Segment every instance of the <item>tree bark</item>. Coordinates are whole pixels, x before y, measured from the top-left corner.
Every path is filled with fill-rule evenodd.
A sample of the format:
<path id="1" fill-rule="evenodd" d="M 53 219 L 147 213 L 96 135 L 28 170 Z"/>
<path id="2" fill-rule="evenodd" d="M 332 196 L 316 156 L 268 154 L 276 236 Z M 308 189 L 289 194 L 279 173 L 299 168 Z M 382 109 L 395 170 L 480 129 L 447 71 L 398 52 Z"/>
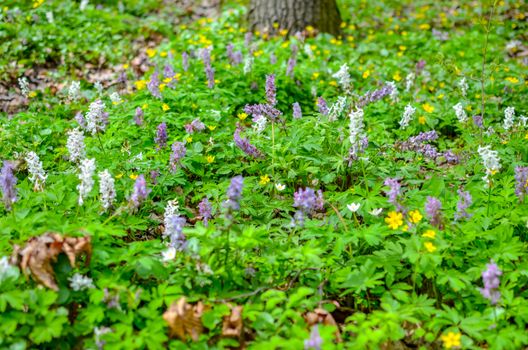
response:
<path id="1" fill-rule="evenodd" d="M 275 33 L 277 30 L 286 29 L 290 35 L 305 30 L 307 26 L 311 26 L 321 32 L 325 32 L 337 36 L 340 32 L 341 17 L 339 11 L 336 0 L 251 0 L 249 12 L 249 20 L 252 30 L 256 30 L 268 33 Z M 278 23 L 278 28 L 274 28 L 274 23 Z"/>

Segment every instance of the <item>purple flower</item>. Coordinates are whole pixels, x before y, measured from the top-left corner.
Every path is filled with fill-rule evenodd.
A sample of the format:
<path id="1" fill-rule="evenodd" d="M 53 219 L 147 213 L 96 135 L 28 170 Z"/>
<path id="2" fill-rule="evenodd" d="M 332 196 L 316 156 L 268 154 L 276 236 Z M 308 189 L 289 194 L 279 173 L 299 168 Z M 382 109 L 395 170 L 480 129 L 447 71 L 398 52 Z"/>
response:
<path id="1" fill-rule="evenodd" d="M 516 183 L 515 192 L 521 202 L 525 199 L 524 198 L 528 193 L 528 167 L 524 167 L 518 166 L 515 169 L 515 179 Z"/>
<path id="2" fill-rule="evenodd" d="M 137 126 L 141 126 L 143 123 L 143 119 L 144 113 L 141 107 L 137 107 L 135 113 L 134 120 Z"/>
<path id="3" fill-rule="evenodd" d="M 162 122 L 162 123 L 158 125 L 155 140 L 155 142 L 157 145 L 158 150 L 165 147 L 166 146 L 167 138 L 167 126 L 165 122 Z"/>
<path id="4" fill-rule="evenodd" d="M 276 75 L 272 74 L 266 76 L 266 86 L 265 88 L 267 101 L 269 105 L 273 106 L 277 103 L 276 96 L 275 76 Z"/>
<path id="5" fill-rule="evenodd" d="M 393 90 L 393 86 L 386 84 L 388 85 L 385 85 L 380 89 L 370 92 L 370 91 L 366 93 L 362 96 L 359 99 L 356 105 L 358 108 L 362 108 L 367 105 L 374 102 L 378 101 L 387 96 L 391 94 Z"/>
<path id="6" fill-rule="evenodd" d="M 151 191 L 151 190 L 147 188 L 145 178 L 143 174 L 140 174 L 136 179 L 131 197 L 130 196 L 130 201 L 133 207 L 133 208 L 137 209 L 144 201 L 148 196 Z"/>
<path id="7" fill-rule="evenodd" d="M 267 116 L 269 119 L 274 120 L 279 117 L 282 113 L 278 110 L 272 106 L 268 104 L 257 104 L 253 105 L 246 105 L 244 108 L 244 112 L 254 117 L 261 116 Z"/>
<path id="8" fill-rule="evenodd" d="M 170 64 L 166 64 L 164 67 L 163 74 L 164 78 L 173 78 L 175 74 L 175 72 L 171 65 Z"/>
<path id="9" fill-rule="evenodd" d="M 444 158 L 446 159 L 447 163 L 452 164 L 458 164 L 459 162 L 459 158 L 452 150 L 448 150 L 443 153 Z"/>
<path id="10" fill-rule="evenodd" d="M 274 53 L 270 53 L 270 58 L 269 56 L 270 64 L 275 65 L 277 62 L 277 58 L 275 54 Z"/>
<path id="11" fill-rule="evenodd" d="M 242 61 L 242 55 L 241 51 L 234 52 L 233 49 L 234 48 L 233 44 L 229 43 L 226 47 L 227 56 L 231 65 L 232 66 L 239 65 Z"/>
<path id="12" fill-rule="evenodd" d="M 298 102 L 294 102 L 292 106 L 293 108 L 293 118 L 296 119 L 301 119 L 302 117 L 302 113 L 300 105 Z"/>
<path id="13" fill-rule="evenodd" d="M 183 233 L 183 228 L 186 224 L 186 220 L 184 217 L 177 215 L 173 215 L 169 218 L 170 222 L 170 232 L 166 232 L 165 235 L 168 235 L 170 240 L 169 247 L 172 247 L 179 251 L 184 250 L 187 246 L 187 241 L 185 236 Z"/>
<path id="14" fill-rule="evenodd" d="M 321 350 L 322 348 L 323 341 L 321 337 L 319 332 L 318 325 L 314 325 L 311 329 L 310 338 L 304 341 L 304 350 Z"/>
<path id="15" fill-rule="evenodd" d="M 429 217 L 431 225 L 440 228 L 441 224 L 441 212 L 440 212 L 442 205 L 440 201 L 436 198 L 434 197 L 428 196 L 426 201 L 425 208 L 426 215 Z"/>
<path id="16" fill-rule="evenodd" d="M 12 206 L 17 200 L 17 192 L 16 187 L 17 179 L 14 175 L 14 167 L 12 163 L 6 160 L 3 161 L 3 166 L 0 172 L 0 186 L 3 195 L 2 199 L 7 210 L 11 210 Z"/>
<path id="17" fill-rule="evenodd" d="M 467 214 L 467 209 L 472 203 L 472 199 L 471 195 L 469 191 L 464 191 L 460 188 L 457 193 L 458 193 L 459 197 L 459 201 L 457 203 L 457 211 L 455 214 L 455 220 L 459 220 L 463 218 L 469 218 L 473 215 L 468 213 Z"/>
<path id="18" fill-rule="evenodd" d="M 83 115 L 82 112 L 79 111 L 75 116 L 75 119 L 80 126 L 81 128 L 85 129 L 87 125 L 86 124 L 86 120 Z"/>
<path id="19" fill-rule="evenodd" d="M 479 289 L 480 292 L 483 297 L 489 300 L 492 305 L 495 305 L 499 301 L 501 294 L 498 290 L 500 283 L 499 277 L 502 275 L 502 271 L 498 267 L 492 260 L 490 263 L 486 265 L 486 270 L 482 274 L 482 276 L 484 287 Z"/>
<path id="20" fill-rule="evenodd" d="M 473 117 L 473 121 L 475 125 L 476 126 L 481 129 L 485 128 L 484 127 L 483 122 L 483 117 L 480 115 L 476 115 L 474 116 Z"/>
<path id="21" fill-rule="evenodd" d="M 317 103 L 319 111 L 322 115 L 327 115 L 329 111 L 329 109 L 326 100 L 322 97 L 318 97 Z"/>
<path id="22" fill-rule="evenodd" d="M 303 226 L 305 216 L 310 215 L 317 211 L 320 211 L 324 209 L 324 200 L 322 191 L 320 189 L 316 192 L 308 187 L 303 190 L 302 188 L 298 189 L 294 194 L 294 202 L 293 206 L 298 209 L 295 215 L 295 221 L 301 226 Z"/>
<path id="23" fill-rule="evenodd" d="M 417 75 L 421 73 L 425 67 L 426 65 L 426 61 L 422 59 L 417 62 L 415 67 Z"/>
<path id="24" fill-rule="evenodd" d="M 246 154 L 256 159 L 257 158 L 263 158 L 264 156 L 260 150 L 259 150 L 253 145 L 249 142 L 248 138 L 241 138 L 240 133 L 240 128 L 237 127 L 234 134 L 234 141 L 237 147 L 243 151 Z"/>
<path id="25" fill-rule="evenodd" d="M 235 65 L 240 65 L 242 63 L 243 57 L 241 50 L 237 51 L 233 54 L 233 60 L 232 64 Z"/>
<path id="26" fill-rule="evenodd" d="M 227 217 L 232 219 L 231 212 L 234 211 L 238 211 L 240 208 L 240 200 L 242 195 L 243 185 L 243 177 L 239 175 L 232 178 L 229 186 L 227 191 L 227 195 L 228 199 L 224 203 L 224 208 L 226 208 L 228 212 Z"/>
<path id="27" fill-rule="evenodd" d="M 213 217 L 212 216 L 212 208 L 210 203 L 207 197 L 205 197 L 198 205 L 198 207 L 199 213 L 202 218 L 205 227 L 209 226 L 208 225 L 208 220 Z"/>
<path id="28" fill-rule="evenodd" d="M 205 124 L 201 122 L 199 118 L 196 118 L 190 123 L 184 125 L 184 127 L 187 133 L 191 134 L 195 132 L 196 131 L 201 131 L 205 130 Z"/>
<path id="29" fill-rule="evenodd" d="M 296 56 L 293 56 L 288 59 L 286 75 L 293 78 L 294 74 L 293 74 L 296 63 Z"/>
<path id="30" fill-rule="evenodd" d="M 389 197 L 388 201 L 399 209 L 401 208 L 401 207 L 398 201 L 398 198 L 401 194 L 401 185 L 397 179 L 395 178 L 388 178 L 384 180 L 384 185 L 389 187 L 390 189 L 387 193 L 388 197 Z"/>
<path id="31" fill-rule="evenodd" d="M 161 173 L 157 170 L 154 170 L 150 171 L 150 179 L 152 184 L 155 185 L 157 184 L 157 178 L 160 174 Z"/>
<path id="32" fill-rule="evenodd" d="M 248 47 L 249 47 L 250 44 L 252 40 L 252 32 L 246 32 L 244 38 L 245 46 Z"/>
<path id="33" fill-rule="evenodd" d="M 171 171 L 174 172 L 178 169 L 179 166 L 181 166 L 181 161 L 184 157 L 186 153 L 185 143 L 181 142 L 174 142 L 172 145 L 172 152 L 170 156 L 170 163 Z"/>
<path id="34" fill-rule="evenodd" d="M 159 75 L 157 71 L 152 74 L 151 79 L 147 85 L 147 87 L 150 93 L 155 97 L 161 99 L 161 95 L 159 87 L 160 84 Z"/>
<path id="35" fill-rule="evenodd" d="M 182 67 L 185 72 L 187 72 L 189 67 L 189 54 L 187 52 L 183 52 L 182 55 Z"/>
<path id="36" fill-rule="evenodd" d="M 210 66 L 206 66 L 205 71 L 207 77 L 208 83 L 208 88 L 210 89 L 214 88 L 215 84 L 214 74 L 215 70 Z"/>
<path id="37" fill-rule="evenodd" d="M 202 50 L 202 59 L 205 66 L 206 67 L 210 67 L 211 65 L 211 53 L 209 49 L 206 48 Z"/>

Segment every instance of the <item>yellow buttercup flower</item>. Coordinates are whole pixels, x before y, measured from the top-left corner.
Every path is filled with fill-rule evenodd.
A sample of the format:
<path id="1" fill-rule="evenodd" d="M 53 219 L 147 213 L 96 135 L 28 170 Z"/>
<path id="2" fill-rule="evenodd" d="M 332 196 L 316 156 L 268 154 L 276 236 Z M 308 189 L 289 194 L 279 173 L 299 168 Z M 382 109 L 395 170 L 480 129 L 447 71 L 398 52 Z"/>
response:
<path id="1" fill-rule="evenodd" d="M 125 64 L 127 63 L 123 64 L 123 69 L 128 69 L 129 68 L 129 64 Z"/>
<path id="2" fill-rule="evenodd" d="M 170 108 L 168 104 L 163 104 L 162 107 L 163 111 L 168 111 Z"/>
<path id="3" fill-rule="evenodd" d="M 423 217 L 420 212 L 419 210 L 409 211 L 409 218 L 410 222 L 415 224 L 421 221 Z"/>
<path id="4" fill-rule="evenodd" d="M 422 235 L 422 237 L 431 238 L 429 239 L 434 239 L 436 236 L 436 232 L 434 230 L 428 229 L 430 230 L 426 230 Z"/>
<path id="5" fill-rule="evenodd" d="M 363 72 L 363 76 L 362 74 L 363 79 L 364 79 L 368 78 L 370 74 L 370 70 L 366 70 Z"/>
<path id="6" fill-rule="evenodd" d="M 121 174 L 117 174 L 115 177 L 118 179 L 122 178 L 123 177 L 123 173 L 119 173 Z"/>
<path id="7" fill-rule="evenodd" d="M 168 55 L 166 51 L 162 51 L 160 54 L 161 57 L 166 57 Z"/>
<path id="8" fill-rule="evenodd" d="M 428 113 L 432 113 L 434 111 L 434 107 L 431 105 L 427 103 L 423 103 L 425 104 L 422 104 L 422 108 Z"/>
<path id="9" fill-rule="evenodd" d="M 214 156 L 210 155 L 209 154 L 206 158 L 207 163 L 209 163 L 209 164 L 214 162 L 215 158 Z"/>
<path id="10" fill-rule="evenodd" d="M 28 96 L 29 98 L 33 98 L 36 97 L 37 93 L 36 91 L 33 91 L 29 92 Z"/>
<path id="11" fill-rule="evenodd" d="M 519 79 L 515 77 L 508 77 L 504 80 L 510 81 L 508 82 L 515 84 L 519 82 Z"/>
<path id="12" fill-rule="evenodd" d="M 245 113 L 240 113 L 236 116 L 242 121 L 244 120 L 249 116 Z"/>
<path id="13" fill-rule="evenodd" d="M 399 72 L 396 72 L 393 76 L 393 80 L 397 81 L 401 81 L 402 79 L 402 78 Z"/>
<path id="14" fill-rule="evenodd" d="M 136 174 L 130 174 L 129 177 L 130 179 L 135 180 L 137 179 L 138 175 Z"/>
<path id="15" fill-rule="evenodd" d="M 142 109 L 147 109 L 148 108 L 148 104 L 143 104 L 142 107 Z"/>
<path id="16" fill-rule="evenodd" d="M 459 333 L 450 332 L 445 335 L 441 335 L 441 340 L 442 340 L 446 349 L 450 349 L 454 347 L 459 347 L 461 344 L 460 340 L 461 338 L 461 334 Z"/>
<path id="17" fill-rule="evenodd" d="M 137 90 L 141 90 L 145 88 L 147 84 L 148 83 L 144 80 L 139 80 L 134 82 L 135 85 Z"/>
<path id="18" fill-rule="evenodd" d="M 424 246 L 428 252 L 433 253 L 437 249 L 435 245 L 431 242 L 426 242 L 425 241 Z"/>
<path id="19" fill-rule="evenodd" d="M 150 48 L 146 50 L 147 55 L 152 58 L 153 57 L 156 55 L 156 51 L 157 50 L 153 49 Z"/>
<path id="20" fill-rule="evenodd" d="M 214 126 L 210 125 L 212 126 L 207 126 L 210 131 L 212 131 L 216 129 L 216 126 Z"/>
<path id="21" fill-rule="evenodd" d="M 397 229 L 402 225 L 403 225 L 403 217 L 402 213 L 391 211 L 389 213 L 387 218 L 385 218 L 385 221 L 392 230 L 396 230 Z"/>
<path id="22" fill-rule="evenodd" d="M 419 124 L 424 125 L 426 122 L 426 118 L 424 116 L 420 116 L 418 119 Z"/>
<path id="23" fill-rule="evenodd" d="M 263 175 L 265 176 L 261 176 L 259 182 L 260 185 L 265 185 L 270 182 L 270 179 L 268 175 Z"/>
<path id="24" fill-rule="evenodd" d="M 192 140 L 192 136 L 191 138 L 190 136 L 186 138 L 186 141 L 189 143 L 191 143 L 193 139 Z"/>

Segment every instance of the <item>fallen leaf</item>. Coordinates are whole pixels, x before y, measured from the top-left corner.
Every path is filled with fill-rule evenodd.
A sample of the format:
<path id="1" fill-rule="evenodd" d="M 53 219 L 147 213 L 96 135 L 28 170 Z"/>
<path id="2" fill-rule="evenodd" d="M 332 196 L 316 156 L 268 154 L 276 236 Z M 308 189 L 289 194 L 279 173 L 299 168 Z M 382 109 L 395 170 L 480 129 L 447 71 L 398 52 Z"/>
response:
<path id="1" fill-rule="evenodd" d="M 171 337 L 176 336 L 185 342 L 189 335 L 193 341 L 197 341 L 203 332 L 203 327 L 201 318 L 206 308 L 201 301 L 194 305 L 187 303 L 186 298 L 182 296 L 179 300 L 175 301 L 163 315 L 164 320 L 168 323 Z"/>
<path id="2" fill-rule="evenodd" d="M 333 317 L 329 312 L 324 309 L 320 308 L 316 308 L 314 311 L 308 312 L 304 315 L 305 322 L 311 327 L 317 324 L 321 324 L 326 325 L 335 326 L 336 330 L 335 334 L 337 343 L 342 341 L 338 325 Z"/>
<path id="3" fill-rule="evenodd" d="M 231 313 L 223 318 L 222 336 L 227 337 L 233 337 L 239 339 L 242 337 L 243 325 L 243 320 L 242 316 L 243 306 L 238 305 L 238 306 L 231 307 Z"/>

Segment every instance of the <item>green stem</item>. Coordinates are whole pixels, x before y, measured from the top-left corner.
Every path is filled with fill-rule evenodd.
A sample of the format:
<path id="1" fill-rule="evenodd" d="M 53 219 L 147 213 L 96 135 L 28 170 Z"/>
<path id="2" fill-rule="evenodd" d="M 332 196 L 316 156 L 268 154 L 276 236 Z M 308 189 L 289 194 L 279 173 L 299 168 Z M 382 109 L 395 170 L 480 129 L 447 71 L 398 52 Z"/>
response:
<path id="1" fill-rule="evenodd" d="M 488 193 L 487 208 L 487 216 L 489 216 L 490 212 L 490 207 L 491 195 L 492 187 L 490 182 L 489 187 Z"/>
<path id="2" fill-rule="evenodd" d="M 106 152 L 102 142 L 100 138 L 100 136 L 101 135 L 97 134 L 97 138 L 99 142 L 101 149 L 106 159 Z"/>
<path id="3" fill-rule="evenodd" d="M 365 188 L 366 192 L 366 196 L 370 195 L 369 194 L 369 190 L 367 178 L 365 168 L 362 160 L 359 160 L 361 165 L 362 174 L 363 174 Z"/>

